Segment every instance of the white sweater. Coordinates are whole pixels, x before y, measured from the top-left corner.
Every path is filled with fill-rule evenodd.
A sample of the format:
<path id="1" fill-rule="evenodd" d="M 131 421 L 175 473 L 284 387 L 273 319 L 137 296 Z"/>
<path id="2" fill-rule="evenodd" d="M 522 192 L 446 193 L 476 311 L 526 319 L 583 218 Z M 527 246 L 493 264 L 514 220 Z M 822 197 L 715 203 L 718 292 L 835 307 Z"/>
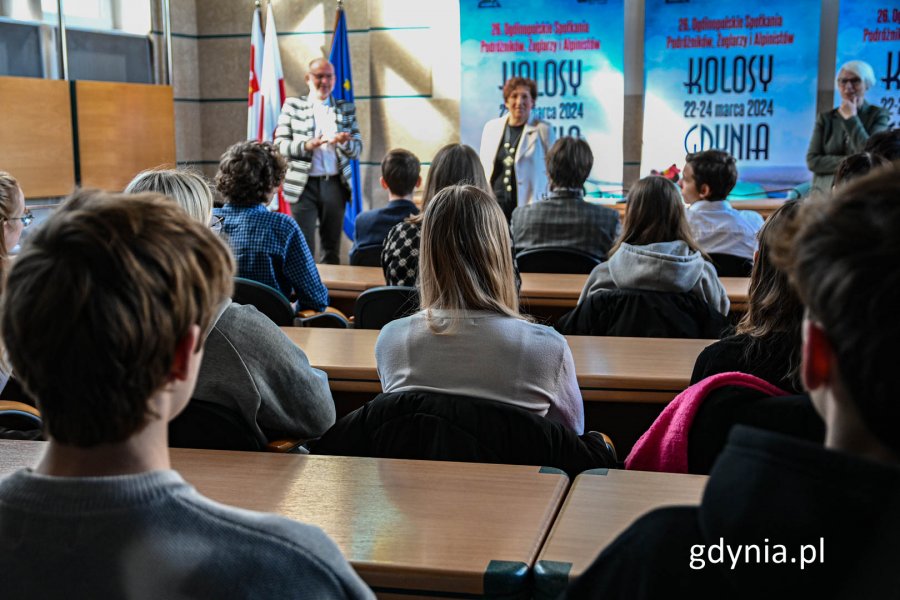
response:
<path id="1" fill-rule="evenodd" d="M 563 424 L 581 436 L 584 430 L 584 407 L 576 377 L 573 357 L 564 337 L 549 327 L 486 311 L 470 311 L 452 314 L 447 311 L 431 311 L 436 323 L 443 324 L 453 318 L 456 328 L 451 334 L 435 334 L 429 327 L 426 315 L 424 311 L 392 322 L 382 329 L 375 347 L 377 367 L 384 392 L 425 391 L 477 397 L 508 403 Z"/>

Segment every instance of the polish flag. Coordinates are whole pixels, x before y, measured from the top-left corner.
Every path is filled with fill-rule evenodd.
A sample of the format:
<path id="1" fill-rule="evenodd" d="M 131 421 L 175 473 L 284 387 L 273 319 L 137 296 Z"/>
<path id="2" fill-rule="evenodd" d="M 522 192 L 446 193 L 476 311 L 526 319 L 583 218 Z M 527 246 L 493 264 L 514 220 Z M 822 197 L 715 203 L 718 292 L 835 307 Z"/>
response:
<path id="1" fill-rule="evenodd" d="M 286 97 L 284 79 L 277 37 L 277 32 L 271 2 L 267 9 L 261 84 L 261 107 L 262 111 L 261 122 L 261 134 L 259 138 L 262 141 L 273 141 L 279 115 Z M 279 188 L 277 203 L 277 211 L 290 215 L 290 211 L 281 191 Z"/>
<path id="2" fill-rule="evenodd" d="M 260 80 L 263 58 L 263 37 L 260 20 L 260 9 L 258 6 L 254 11 L 252 20 L 249 75 L 247 140 L 259 140 L 261 135 L 261 103 Z"/>

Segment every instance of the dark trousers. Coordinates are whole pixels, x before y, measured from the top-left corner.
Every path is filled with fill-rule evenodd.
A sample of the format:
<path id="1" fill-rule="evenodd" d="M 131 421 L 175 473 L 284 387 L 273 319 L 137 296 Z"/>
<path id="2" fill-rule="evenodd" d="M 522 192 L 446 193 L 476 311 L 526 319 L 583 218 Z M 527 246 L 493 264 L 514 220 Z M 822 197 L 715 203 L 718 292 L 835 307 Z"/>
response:
<path id="1" fill-rule="evenodd" d="M 340 247 L 344 216 L 345 206 L 350 194 L 342 182 L 340 174 L 326 177 L 310 177 L 298 202 L 291 205 L 292 215 L 299 225 L 312 255 L 316 260 L 316 227 L 318 222 L 322 246 L 322 257 L 320 262 L 328 264 L 340 264 Z"/>

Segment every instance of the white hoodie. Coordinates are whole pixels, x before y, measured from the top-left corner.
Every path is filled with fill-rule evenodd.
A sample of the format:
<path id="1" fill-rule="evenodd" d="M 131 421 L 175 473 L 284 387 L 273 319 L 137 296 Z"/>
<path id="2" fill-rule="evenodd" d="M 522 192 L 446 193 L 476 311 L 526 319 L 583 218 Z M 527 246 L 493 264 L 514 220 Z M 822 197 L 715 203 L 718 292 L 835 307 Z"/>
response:
<path id="1" fill-rule="evenodd" d="M 724 316 L 728 314 L 730 302 L 712 264 L 706 261 L 700 253 L 692 250 L 685 242 L 679 240 L 638 246 L 623 243 L 611 258 L 593 269 L 582 292 L 579 303 L 583 302 L 589 295 L 598 290 L 627 289 L 668 292 L 692 292 Z"/>

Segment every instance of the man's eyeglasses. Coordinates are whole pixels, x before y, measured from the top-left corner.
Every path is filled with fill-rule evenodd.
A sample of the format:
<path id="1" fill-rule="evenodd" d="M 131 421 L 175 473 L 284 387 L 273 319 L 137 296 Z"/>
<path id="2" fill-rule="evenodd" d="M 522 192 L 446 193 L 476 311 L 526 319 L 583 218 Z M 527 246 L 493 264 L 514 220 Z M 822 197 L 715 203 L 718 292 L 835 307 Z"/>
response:
<path id="1" fill-rule="evenodd" d="M 324 73 L 320 74 L 314 73 L 310 73 L 310 74 L 314 79 L 319 80 L 334 79 L 336 74 L 332 73 Z"/>
<path id="2" fill-rule="evenodd" d="M 34 221 L 34 216 L 31 211 L 26 209 L 22 217 L 10 217 L 5 220 L 11 221 L 22 220 L 23 227 L 27 227 Z"/>
<path id="3" fill-rule="evenodd" d="M 218 234 L 222 231 L 224 219 L 222 216 L 212 215 L 209 222 L 209 227 L 214 233 Z"/>
<path id="4" fill-rule="evenodd" d="M 842 87 L 849 84 L 853 87 L 860 85 L 862 81 L 859 77 L 854 77 L 852 78 L 842 78 L 838 79 L 838 83 L 840 87 Z"/>

